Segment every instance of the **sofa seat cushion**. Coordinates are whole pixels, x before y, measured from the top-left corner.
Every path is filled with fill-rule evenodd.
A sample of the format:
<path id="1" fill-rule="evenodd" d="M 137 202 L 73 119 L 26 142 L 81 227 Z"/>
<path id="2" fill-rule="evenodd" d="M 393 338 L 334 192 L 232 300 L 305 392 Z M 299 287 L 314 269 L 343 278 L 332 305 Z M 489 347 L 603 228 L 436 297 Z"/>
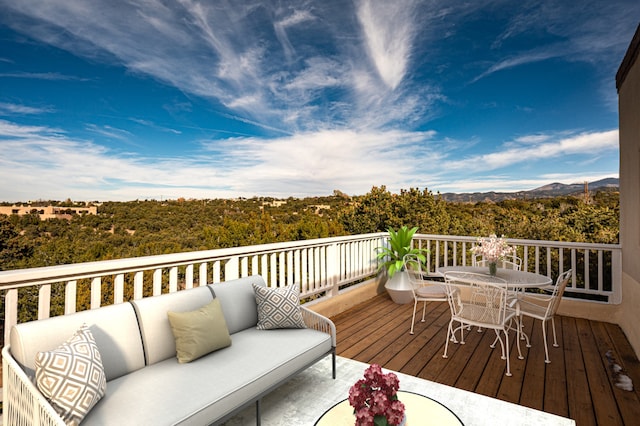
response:
<path id="1" fill-rule="evenodd" d="M 232 345 L 186 364 L 179 364 L 175 356 L 108 383 L 106 394 L 85 419 L 84 425 L 203 425 L 225 416 L 296 372 L 313 363 L 331 350 L 331 339 L 329 335 L 312 329 L 289 329 L 261 331 L 251 328 L 231 335 Z"/>

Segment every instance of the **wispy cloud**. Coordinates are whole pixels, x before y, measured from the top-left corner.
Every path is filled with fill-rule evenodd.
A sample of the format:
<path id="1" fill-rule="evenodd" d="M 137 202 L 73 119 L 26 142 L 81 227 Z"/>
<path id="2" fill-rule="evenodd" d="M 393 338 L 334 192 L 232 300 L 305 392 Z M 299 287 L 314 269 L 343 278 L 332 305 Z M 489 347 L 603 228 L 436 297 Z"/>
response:
<path id="1" fill-rule="evenodd" d="M 117 140 L 129 142 L 132 135 L 129 131 L 124 129 L 120 129 L 107 125 L 100 126 L 95 124 L 86 124 L 86 129 L 90 131 L 111 139 L 117 139 Z"/>
<path id="2" fill-rule="evenodd" d="M 13 115 L 30 115 L 46 113 L 50 113 L 54 111 L 53 108 L 47 107 L 35 107 L 18 104 L 10 103 L 4 103 L 0 102 L 0 115 L 4 115 L 8 114 Z"/>
<path id="3" fill-rule="evenodd" d="M 4 73 L 0 73 L 0 78 L 9 78 L 32 79 L 42 80 L 57 81 L 89 81 L 89 79 L 81 77 L 69 75 L 62 74 L 53 72 L 44 73 L 22 72 L 6 72 Z"/>
<path id="4" fill-rule="evenodd" d="M 637 3 L 633 0 L 621 0 L 613 4 L 607 4 L 598 0 L 590 0 L 579 2 L 569 2 L 561 0 L 549 0 L 544 2 L 534 1 L 523 2 L 521 12 L 512 17 L 505 29 L 494 41 L 492 46 L 498 53 L 504 45 L 512 46 L 524 35 L 533 35 L 540 45 L 534 48 L 525 46 L 516 54 L 510 53 L 497 61 L 486 70 L 472 80 L 474 82 L 496 72 L 521 65 L 557 58 L 569 61 L 577 61 L 593 63 L 600 67 L 617 62 L 617 55 L 626 48 L 629 35 L 623 32 L 637 24 L 637 14 L 628 12 L 635 10 Z M 609 66 L 602 72 L 610 75 L 614 70 Z"/>

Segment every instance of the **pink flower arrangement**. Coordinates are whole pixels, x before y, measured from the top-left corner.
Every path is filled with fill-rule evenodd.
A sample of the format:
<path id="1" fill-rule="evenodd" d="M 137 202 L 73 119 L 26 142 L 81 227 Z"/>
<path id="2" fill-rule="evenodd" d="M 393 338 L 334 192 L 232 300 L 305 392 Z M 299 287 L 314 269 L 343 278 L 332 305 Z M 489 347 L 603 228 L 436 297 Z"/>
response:
<path id="1" fill-rule="evenodd" d="M 384 374 L 380 365 L 373 364 L 365 370 L 364 378 L 357 381 L 349 390 L 349 403 L 354 408 L 354 412 L 356 419 L 355 425 L 360 426 L 374 426 L 399 425 L 403 422 L 405 408 L 403 403 L 398 400 L 397 396 L 397 392 L 399 388 L 399 381 L 397 376 L 393 373 Z"/>
<path id="2" fill-rule="evenodd" d="M 489 262 L 496 262 L 513 253 L 513 247 L 509 246 L 504 239 L 504 235 L 499 239 L 496 234 L 492 234 L 487 238 L 480 237 L 477 241 L 478 244 L 470 249 L 474 254 L 483 256 L 483 258 Z"/>

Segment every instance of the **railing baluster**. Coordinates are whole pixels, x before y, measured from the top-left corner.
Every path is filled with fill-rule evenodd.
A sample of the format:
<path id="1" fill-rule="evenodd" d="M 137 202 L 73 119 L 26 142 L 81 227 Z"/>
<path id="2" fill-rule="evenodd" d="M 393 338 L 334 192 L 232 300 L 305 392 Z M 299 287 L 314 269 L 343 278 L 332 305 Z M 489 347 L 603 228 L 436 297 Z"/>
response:
<path id="1" fill-rule="evenodd" d="M 50 317 L 51 292 L 51 284 L 46 284 L 42 285 L 38 291 L 38 319 L 45 319 Z"/>
<path id="2" fill-rule="evenodd" d="M 590 284 L 589 263 L 589 250 L 585 248 L 583 257 L 584 265 L 584 275 L 585 289 L 589 289 L 591 288 Z"/>
<path id="3" fill-rule="evenodd" d="M 4 333 L 4 342 L 9 342 L 9 334 L 11 329 L 13 325 L 17 324 L 18 310 L 18 289 L 16 288 L 6 290 L 4 303 L 5 305 Z"/>
<path id="4" fill-rule="evenodd" d="M 289 286 L 293 284 L 294 282 L 294 272 L 293 257 L 293 253 L 291 250 L 287 250 L 286 255 L 286 265 L 287 269 L 286 276 L 286 285 Z"/>
<path id="5" fill-rule="evenodd" d="M 240 261 L 240 271 L 241 277 L 245 277 L 249 276 L 249 259 L 245 256 L 244 255 Z"/>
<path id="6" fill-rule="evenodd" d="M 194 264 L 190 264 L 185 266 L 185 289 L 188 289 L 193 288 L 194 280 Z"/>
<path id="7" fill-rule="evenodd" d="M 77 280 L 71 280 L 66 283 L 65 288 L 65 300 L 64 313 L 65 315 L 77 312 L 76 311 L 77 291 Z"/>
<path id="8" fill-rule="evenodd" d="M 156 296 L 161 294 L 162 290 L 162 269 L 155 269 L 153 273 L 153 295 Z"/>
<path id="9" fill-rule="evenodd" d="M 134 278 L 134 287 L 133 298 L 136 300 L 143 298 L 144 275 L 144 271 L 139 271 L 135 273 Z"/>
<path id="10" fill-rule="evenodd" d="M 222 281 L 221 272 L 221 262 L 220 260 L 216 260 L 213 264 L 212 275 L 212 282 L 214 283 L 218 283 Z"/>
<path id="11" fill-rule="evenodd" d="M 92 279 L 91 284 L 91 300 L 90 304 L 92 309 L 98 309 L 101 305 L 101 277 L 98 276 Z"/>
<path id="12" fill-rule="evenodd" d="M 114 304 L 124 303 L 124 274 L 117 274 L 114 281 Z"/>

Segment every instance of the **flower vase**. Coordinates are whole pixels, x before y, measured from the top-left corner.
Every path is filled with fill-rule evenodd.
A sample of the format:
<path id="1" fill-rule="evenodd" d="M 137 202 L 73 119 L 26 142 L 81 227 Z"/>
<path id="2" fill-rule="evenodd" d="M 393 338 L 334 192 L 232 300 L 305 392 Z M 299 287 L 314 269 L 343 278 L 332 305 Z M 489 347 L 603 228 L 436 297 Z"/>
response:
<path id="1" fill-rule="evenodd" d="M 490 262 L 489 265 L 489 272 L 490 276 L 496 276 L 497 272 L 497 262 Z"/>

